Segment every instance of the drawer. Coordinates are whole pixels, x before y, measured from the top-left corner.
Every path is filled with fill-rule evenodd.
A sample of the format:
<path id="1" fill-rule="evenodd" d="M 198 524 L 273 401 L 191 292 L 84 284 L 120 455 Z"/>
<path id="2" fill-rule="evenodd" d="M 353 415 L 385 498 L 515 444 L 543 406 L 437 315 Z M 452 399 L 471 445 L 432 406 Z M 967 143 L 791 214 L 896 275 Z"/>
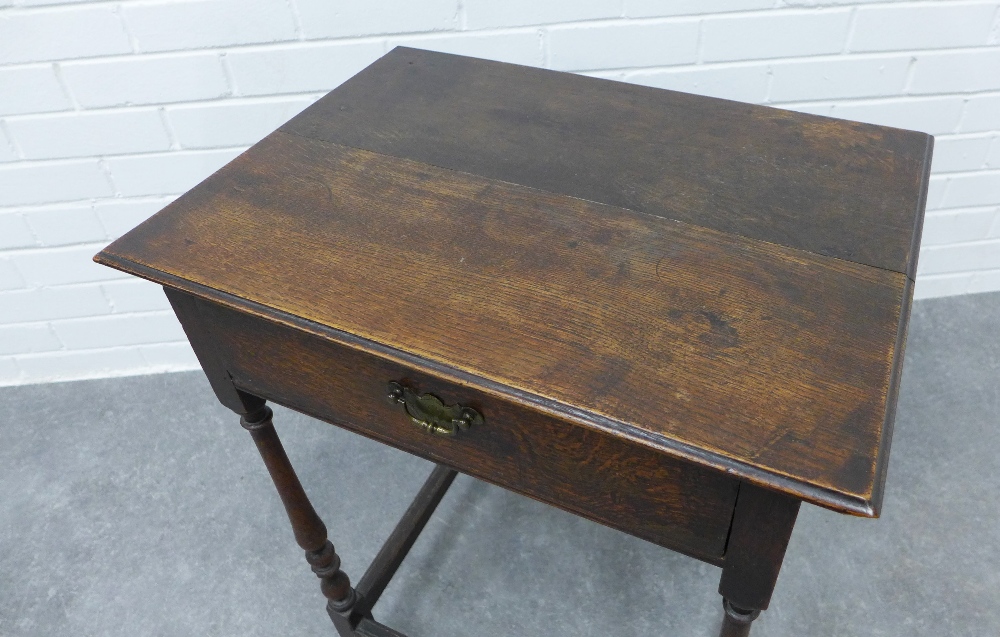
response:
<path id="1" fill-rule="evenodd" d="M 651 450 L 641 445 L 549 415 L 508 397 L 459 383 L 296 327 L 198 299 L 198 320 L 180 316 L 190 335 L 192 328 L 210 332 L 216 356 L 236 385 L 243 390 L 473 476 L 669 548 L 715 564 L 722 562 L 739 483 L 736 479 Z M 420 395 L 432 394 L 445 405 L 459 405 L 475 410 L 484 419 L 450 436 L 436 434 L 414 424 L 403 405 L 389 398 L 390 382 Z"/>

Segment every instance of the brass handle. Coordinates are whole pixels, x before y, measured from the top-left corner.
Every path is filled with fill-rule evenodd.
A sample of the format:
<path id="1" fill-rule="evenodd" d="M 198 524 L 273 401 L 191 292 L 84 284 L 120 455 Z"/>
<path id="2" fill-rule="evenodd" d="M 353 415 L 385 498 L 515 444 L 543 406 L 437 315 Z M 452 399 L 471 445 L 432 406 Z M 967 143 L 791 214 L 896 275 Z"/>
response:
<path id="1" fill-rule="evenodd" d="M 388 398 L 392 403 L 403 405 L 412 422 L 428 432 L 446 436 L 454 436 L 461 430 L 465 430 L 474 425 L 483 425 L 484 417 L 474 409 L 456 404 L 449 407 L 432 394 L 419 395 L 411 389 L 391 380 L 388 384 Z"/>

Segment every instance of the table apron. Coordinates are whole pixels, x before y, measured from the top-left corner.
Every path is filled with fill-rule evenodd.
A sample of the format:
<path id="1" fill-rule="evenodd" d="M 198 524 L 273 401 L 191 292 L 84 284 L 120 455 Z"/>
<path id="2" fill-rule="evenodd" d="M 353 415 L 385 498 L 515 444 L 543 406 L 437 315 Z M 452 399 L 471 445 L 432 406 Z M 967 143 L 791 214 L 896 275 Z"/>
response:
<path id="1" fill-rule="evenodd" d="M 304 330 L 190 296 L 190 303 L 173 304 L 209 378 L 227 377 L 240 389 L 465 473 L 709 563 L 722 564 L 739 486 L 737 479 L 605 433 L 571 423 L 521 404 L 345 345 Z M 457 405 L 475 410 L 483 418 L 451 436 L 438 434 L 414 423 L 403 404 L 389 397 L 391 382 L 415 395 L 433 394 L 445 406 Z M 377 467 L 368 467 L 366 473 L 377 474 Z"/>

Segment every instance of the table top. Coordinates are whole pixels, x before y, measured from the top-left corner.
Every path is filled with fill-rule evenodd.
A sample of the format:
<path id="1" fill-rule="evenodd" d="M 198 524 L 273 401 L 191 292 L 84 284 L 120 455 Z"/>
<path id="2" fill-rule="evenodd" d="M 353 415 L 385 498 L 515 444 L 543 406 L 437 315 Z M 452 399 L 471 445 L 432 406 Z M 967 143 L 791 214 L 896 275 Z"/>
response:
<path id="1" fill-rule="evenodd" d="M 932 147 L 928 135 L 532 68 L 398 47 L 96 256 L 96 260 L 178 289 L 307 329 L 311 325 L 351 347 L 399 354 L 438 373 L 550 413 L 844 512 L 877 516 L 881 502 Z"/>

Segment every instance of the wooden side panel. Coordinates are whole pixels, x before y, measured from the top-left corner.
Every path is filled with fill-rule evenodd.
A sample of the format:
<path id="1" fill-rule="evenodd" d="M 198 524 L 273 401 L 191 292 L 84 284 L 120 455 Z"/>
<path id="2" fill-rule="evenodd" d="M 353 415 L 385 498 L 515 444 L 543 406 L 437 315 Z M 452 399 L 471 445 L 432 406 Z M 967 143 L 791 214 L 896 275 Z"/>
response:
<path id="1" fill-rule="evenodd" d="M 200 316 L 198 303 L 194 297 L 164 286 L 164 291 L 173 310 L 180 321 L 212 388 L 220 402 L 226 407 L 241 415 L 245 415 L 259 410 L 264 404 L 258 397 L 248 395 L 234 387 L 232 380 L 225 371 L 224 362 L 219 359 L 215 344 L 216 339 Z"/>
<path id="2" fill-rule="evenodd" d="M 622 207 L 744 236 L 913 275 L 925 177 L 929 173 L 931 138 L 926 134 L 484 60 L 399 47 L 283 126 L 284 131 Z"/>
<path id="3" fill-rule="evenodd" d="M 738 480 L 602 433 L 563 422 L 469 388 L 455 385 L 289 327 L 199 300 L 200 328 L 215 334 L 215 348 L 234 382 L 241 389 L 461 471 L 661 545 L 716 564 L 720 564 L 738 489 Z M 448 404 L 459 403 L 480 410 L 486 422 L 452 438 L 430 434 L 415 426 L 401 408 L 387 400 L 387 382 L 396 380 L 423 393 L 432 393 Z"/>

